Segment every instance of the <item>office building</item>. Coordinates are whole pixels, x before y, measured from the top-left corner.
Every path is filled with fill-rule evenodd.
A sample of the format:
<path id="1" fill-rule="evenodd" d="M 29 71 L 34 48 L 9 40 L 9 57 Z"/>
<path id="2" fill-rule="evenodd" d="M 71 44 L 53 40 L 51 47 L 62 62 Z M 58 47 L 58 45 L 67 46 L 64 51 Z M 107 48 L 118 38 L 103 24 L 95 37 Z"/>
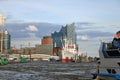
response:
<path id="1" fill-rule="evenodd" d="M 6 30 L 2 31 L 0 31 L 0 51 L 1 53 L 5 52 L 5 53 L 9 51 L 10 49 L 11 44 L 11 40 L 10 37 L 11 39 L 9 32 Z"/>

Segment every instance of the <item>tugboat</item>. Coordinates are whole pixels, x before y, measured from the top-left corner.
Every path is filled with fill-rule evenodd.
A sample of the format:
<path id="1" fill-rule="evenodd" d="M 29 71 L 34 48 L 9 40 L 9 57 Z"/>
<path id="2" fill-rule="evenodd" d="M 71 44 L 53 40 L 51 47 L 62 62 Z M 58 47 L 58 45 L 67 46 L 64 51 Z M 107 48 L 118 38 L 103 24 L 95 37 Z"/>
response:
<path id="1" fill-rule="evenodd" d="M 113 40 L 114 41 L 108 42 L 101 42 L 100 48 L 99 51 L 100 61 L 98 63 L 96 69 L 97 67 L 97 71 L 94 73 L 93 74 L 94 79 L 97 80 L 120 80 L 120 31 L 118 31 L 115 36 Z"/>

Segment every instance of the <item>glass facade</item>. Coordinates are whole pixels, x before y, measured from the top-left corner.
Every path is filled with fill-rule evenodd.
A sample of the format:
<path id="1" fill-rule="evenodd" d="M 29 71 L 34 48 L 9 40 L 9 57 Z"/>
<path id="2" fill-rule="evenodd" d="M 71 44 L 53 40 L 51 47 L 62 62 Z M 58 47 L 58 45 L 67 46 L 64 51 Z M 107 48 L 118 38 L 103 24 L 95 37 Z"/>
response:
<path id="1" fill-rule="evenodd" d="M 61 41 L 62 37 L 62 34 L 59 32 L 55 32 L 50 35 L 52 35 L 53 43 L 53 47 L 61 47 L 62 45 Z"/>
<path id="2" fill-rule="evenodd" d="M 63 26 L 62 26 L 61 30 L 59 32 L 55 32 L 51 34 L 51 35 L 53 39 L 53 47 L 62 47 L 63 43 L 64 44 L 63 40 L 64 41 L 63 39 L 67 38 L 65 39 L 69 40 L 70 43 L 68 44 L 76 44 L 76 35 L 74 23 L 69 25 Z"/>
<path id="3" fill-rule="evenodd" d="M 6 31 L 1 31 L 0 34 L 0 52 L 2 52 L 2 51 L 10 49 L 10 40 L 11 42 L 10 37 L 10 33 L 9 35 L 8 31 L 4 30 Z"/>
<path id="4" fill-rule="evenodd" d="M 5 50 L 10 49 L 10 33 L 9 35 L 8 31 L 4 31 L 4 37 L 3 42 L 4 40 L 3 45 L 4 43 L 3 47 L 4 45 L 4 49 L 7 49 Z"/>

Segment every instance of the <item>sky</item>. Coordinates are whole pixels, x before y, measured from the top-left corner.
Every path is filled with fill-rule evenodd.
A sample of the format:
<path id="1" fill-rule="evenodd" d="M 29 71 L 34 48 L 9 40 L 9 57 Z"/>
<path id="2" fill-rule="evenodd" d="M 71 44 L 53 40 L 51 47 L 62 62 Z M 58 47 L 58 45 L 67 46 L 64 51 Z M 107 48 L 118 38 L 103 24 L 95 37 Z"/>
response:
<path id="1" fill-rule="evenodd" d="M 98 51 L 100 43 L 100 40 L 107 41 L 111 41 L 117 31 L 119 31 L 120 27 L 120 0 L 0 0 L 0 13 L 5 15 L 6 17 L 6 23 L 16 23 L 25 22 L 23 23 L 30 22 L 45 22 L 54 24 L 63 25 L 70 24 L 74 22 L 76 23 L 77 42 L 79 45 L 81 50 L 87 51 L 88 56 L 98 56 Z M 26 28 L 26 30 L 30 30 L 33 32 L 40 32 L 37 30 L 37 26 L 33 26 L 35 27 L 30 27 Z M 32 36 L 35 36 L 35 34 L 32 34 Z"/>

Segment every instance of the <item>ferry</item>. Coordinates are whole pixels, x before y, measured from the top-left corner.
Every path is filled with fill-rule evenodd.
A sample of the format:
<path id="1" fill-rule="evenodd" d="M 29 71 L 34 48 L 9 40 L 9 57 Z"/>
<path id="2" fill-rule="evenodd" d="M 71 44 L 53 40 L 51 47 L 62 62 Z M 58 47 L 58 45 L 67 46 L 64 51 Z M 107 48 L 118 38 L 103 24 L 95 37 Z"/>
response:
<path id="1" fill-rule="evenodd" d="M 99 50 L 100 61 L 98 62 L 96 67 L 96 71 L 97 72 L 93 73 L 93 78 L 96 80 L 120 80 L 120 30 L 118 33 L 117 31 L 115 38 L 114 37 L 113 41 L 109 42 L 101 42 L 101 44 Z"/>

